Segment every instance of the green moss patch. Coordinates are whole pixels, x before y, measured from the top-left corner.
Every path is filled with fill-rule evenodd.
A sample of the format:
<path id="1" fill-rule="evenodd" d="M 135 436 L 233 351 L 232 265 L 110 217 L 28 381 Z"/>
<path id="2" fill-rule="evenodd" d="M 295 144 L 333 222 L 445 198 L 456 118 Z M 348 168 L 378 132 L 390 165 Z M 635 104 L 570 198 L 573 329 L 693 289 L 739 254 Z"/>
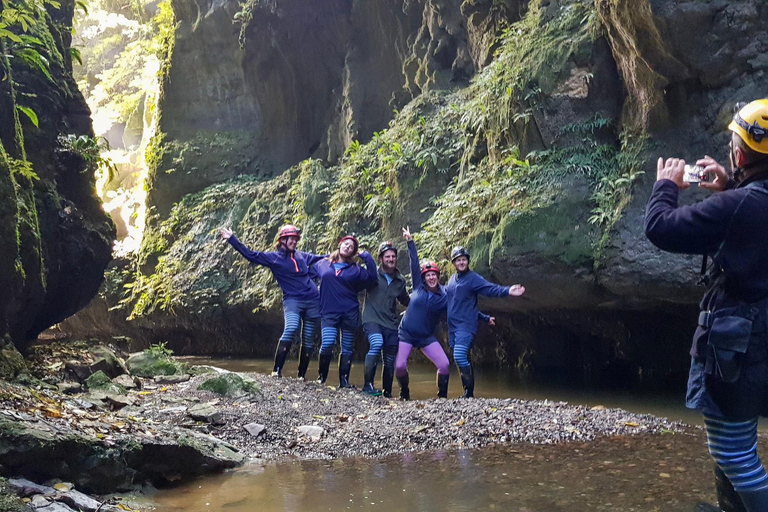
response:
<path id="1" fill-rule="evenodd" d="M 232 397 L 236 397 L 248 394 L 260 393 L 260 389 L 258 385 L 255 381 L 248 379 L 244 379 L 239 375 L 235 373 L 226 373 L 207 380 L 198 386 L 198 390 L 207 390 L 225 396 Z"/>

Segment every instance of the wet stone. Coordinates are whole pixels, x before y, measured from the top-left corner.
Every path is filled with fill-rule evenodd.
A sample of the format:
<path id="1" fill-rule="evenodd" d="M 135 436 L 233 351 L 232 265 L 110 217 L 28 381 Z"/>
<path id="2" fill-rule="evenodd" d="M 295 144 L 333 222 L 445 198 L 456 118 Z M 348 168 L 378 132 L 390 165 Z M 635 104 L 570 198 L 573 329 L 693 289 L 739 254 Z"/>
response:
<path id="1" fill-rule="evenodd" d="M 77 382 L 70 382 L 66 381 L 57 383 L 57 387 L 60 392 L 67 394 L 73 394 L 78 393 L 82 391 L 82 385 Z"/>
<path id="2" fill-rule="evenodd" d="M 129 390 L 132 389 L 140 389 L 140 385 L 139 381 L 135 378 L 127 374 L 123 374 L 116 377 L 112 379 L 112 383 L 120 385 Z"/>
<path id="3" fill-rule="evenodd" d="M 40 485 L 25 479 L 8 479 L 8 483 L 13 490 L 21 497 L 28 497 L 36 494 L 45 495 L 45 496 L 54 494 L 56 491 L 51 487 Z"/>
<path id="4" fill-rule="evenodd" d="M 256 423 L 250 423 L 243 426 L 244 429 L 252 436 L 257 437 L 266 431 L 266 426 Z"/>
<path id="5" fill-rule="evenodd" d="M 188 415 L 194 420 L 214 424 L 220 424 L 222 421 L 222 415 L 217 409 L 210 405 L 206 404 L 199 404 L 192 407 L 188 410 Z"/>
<path id="6" fill-rule="evenodd" d="M 322 438 L 326 431 L 322 427 L 311 425 L 297 426 L 297 430 L 300 436 L 309 438 L 313 440 L 318 440 Z"/>
<path id="7" fill-rule="evenodd" d="M 61 494 L 55 497 L 55 500 L 62 502 L 77 510 L 84 512 L 96 512 L 100 508 L 101 503 L 94 499 L 76 490 L 72 490 Z"/>
<path id="8" fill-rule="evenodd" d="M 105 402 L 111 405 L 113 409 L 120 409 L 127 406 L 134 405 L 136 401 L 136 398 L 132 396 L 109 394 L 105 395 Z"/>
<path id="9" fill-rule="evenodd" d="M 158 384 L 176 384 L 190 380 L 190 375 L 186 374 L 179 374 L 177 375 L 158 375 L 153 378 L 154 382 Z"/>

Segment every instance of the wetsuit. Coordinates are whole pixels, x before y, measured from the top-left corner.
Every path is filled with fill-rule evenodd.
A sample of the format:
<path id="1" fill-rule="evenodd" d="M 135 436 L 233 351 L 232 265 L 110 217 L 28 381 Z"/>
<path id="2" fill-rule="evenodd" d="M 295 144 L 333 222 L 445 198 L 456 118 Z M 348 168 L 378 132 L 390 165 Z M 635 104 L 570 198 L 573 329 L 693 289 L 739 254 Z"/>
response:
<path id="1" fill-rule="evenodd" d="M 443 349 L 434 334 L 436 328 L 446 311 L 448 302 L 448 297 L 445 286 L 440 285 L 437 291 L 433 292 L 428 289 L 422 279 L 420 265 L 415 243 L 411 240 L 407 243 L 410 262 L 410 267 L 413 284 L 413 290 L 411 294 L 409 303 L 398 330 L 399 344 L 395 366 L 395 370 L 401 390 L 401 398 L 409 399 L 409 378 L 407 368 L 407 361 L 412 348 L 418 348 L 437 366 L 438 397 L 447 397 L 447 390 L 449 379 L 449 361 Z M 479 316 L 488 319 L 487 315 L 479 314 Z"/>
<path id="2" fill-rule="evenodd" d="M 686 406 L 703 411 L 710 452 L 716 462 L 720 476 L 726 476 L 749 512 L 768 510 L 768 477 L 757 455 L 756 432 L 758 416 L 768 416 L 768 184 L 765 172 L 744 181 L 735 188 L 716 193 L 700 203 L 678 207 L 679 188 L 670 180 L 657 180 L 646 208 L 645 231 L 651 243 L 664 250 L 679 253 L 709 255 L 713 261 L 707 290 L 700 304 L 701 311 L 692 346 Z"/>
<path id="3" fill-rule="evenodd" d="M 477 330 L 478 319 L 482 319 L 487 322 L 491 317 L 485 315 L 481 315 L 478 309 L 478 295 L 499 298 L 509 296 L 510 287 L 498 285 L 490 282 L 471 270 L 453 274 L 446 287 L 448 298 L 448 309 L 449 345 L 453 350 L 454 360 L 460 372 L 465 393 L 465 397 L 469 398 L 473 397 L 474 383 L 474 376 L 468 356 Z"/>
<path id="4" fill-rule="evenodd" d="M 377 271 L 375 262 L 366 250 L 359 254 L 365 263 L 365 267 L 351 263 L 334 263 L 327 259 L 320 260 L 315 266 L 320 282 L 320 310 L 322 330 L 322 343 L 320 353 L 319 382 L 326 381 L 332 353 L 339 331 L 341 331 L 341 353 L 339 361 L 339 369 L 340 387 L 349 387 L 348 379 L 351 368 L 351 362 L 355 330 L 360 326 L 360 312 L 358 293 L 377 281 Z"/>
<path id="5" fill-rule="evenodd" d="M 268 252 L 252 251 L 240 242 L 234 234 L 228 238 L 228 242 L 253 265 L 260 265 L 269 268 L 281 289 L 283 294 L 284 330 L 279 340 L 275 356 L 274 373 L 280 375 L 292 343 L 299 331 L 301 322 L 303 321 L 302 340 L 298 377 L 304 378 L 314 347 L 314 335 L 320 315 L 320 299 L 317 287 L 312 278 L 313 273 L 311 267 L 326 256 L 296 251 L 288 251 L 283 245 L 276 251 Z"/>
<path id="6" fill-rule="evenodd" d="M 407 307 L 409 300 L 405 280 L 396 268 L 394 274 L 387 274 L 380 267 L 377 274 L 377 283 L 367 288 L 362 313 L 363 327 L 369 342 L 369 350 L 365 359 L 365 384 L 363 391 L 370 394 L 378 394 L 373 385 L 378 359 L 383 351 L 383 362 L 382 387 L 384 396 L 391 397 L 392 386 L 395 369 L 395 360 L 398 350 L 398 330 L 399 316 L 397 310 L 397 301 Z"/>

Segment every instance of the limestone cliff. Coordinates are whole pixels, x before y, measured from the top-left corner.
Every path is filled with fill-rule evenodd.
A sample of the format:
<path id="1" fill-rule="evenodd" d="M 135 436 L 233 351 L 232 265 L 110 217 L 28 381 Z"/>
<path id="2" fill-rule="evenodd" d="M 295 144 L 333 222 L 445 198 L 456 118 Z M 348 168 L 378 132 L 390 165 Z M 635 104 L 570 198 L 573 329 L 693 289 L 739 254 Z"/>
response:
<path id="1" fill-rule="evenodd" d="M 411 224 L 423 253 L 445 264 L 451 245 L 469 246 L 475 269 L 500 282 L 523 282 L 529 289 L 524 300 L 491 301 L 483 307 L 501 317 L 499 330 L 482 330 L 475 357 L 527 370 L 573 372 L 594 376 L 618 370 L 630 383 L 642 378 L 659 382 L 686 369 L 687 340 L 695 319 L 697 258 L 667 255 L 650 246 L 642 232 L 643 205 L 655 176 L 655 156 L 676 154 L 691 160 L 706 153 L 725 160 L 726 124 L 734 102 L 766 95 L 761 85 L 768 62 L 755 42 L 764 38 L 768 6 L 747 1 L 533 0 L 529 2 L 480 0 L 428 0 L 344 1 L 252 0 L 239 12 L 233 3 L 174 2 L 179 25 L 165 80 L 157 158 L 149 199 L 155 213 L 139 259 L 141 275 L 114 270 L 115 283 L 132 282 L 121 309 L 109 314 L 143 342 L 168 340 L 182 351 L 206 353 L 232 351 L 267 354 L 280 327 L 279 292 L 264 270 L 248 268 L 216 238 L 216 227 L 229 224 L 252 248 L 269 248 L 279 225 L 289 219 L 305 228 L 304 249 L 330 251 L 340 234 L 356 230 L 370 247 L 383 238 L 397 238 L 400 225 Z M 88 314 L 104 323 L 106 304 Z M 691 192 L 683 200 L 696 201 L 703 194 Z"/>
<path id="2" fill-rule="evenodd" d="M 22 349 L 43 330 L 71 315 L 89 302 L 103 281 L 103 271 L 110 259 L 114 227 L 101 209 L 94 185 L 92 154 L 87 146 L 93 142 L 89 111 L 71 76 L 70 32 L 74 1 L 63 1 L 59 9 L 53 5 L 33 14 L 34 23 L 30 23 L 26 32 L 18 26 L 11 25 L 17 36 L 0 37 L 0 147 L 0 224 L 2 243 L 0 247 L 0 337 L 4 344 Z"/>

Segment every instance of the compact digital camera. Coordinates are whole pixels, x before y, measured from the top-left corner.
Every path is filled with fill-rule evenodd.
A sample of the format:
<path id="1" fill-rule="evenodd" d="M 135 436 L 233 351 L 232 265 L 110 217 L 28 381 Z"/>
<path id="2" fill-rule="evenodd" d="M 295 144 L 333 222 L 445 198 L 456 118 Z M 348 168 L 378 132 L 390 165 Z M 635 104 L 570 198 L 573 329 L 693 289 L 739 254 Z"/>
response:
<path id="1" fill-rule="evenodd" d="M 689 183 L 698 183 L 703 181 L 707 182 L 707 176 L 704 171 L 704 167 L 696 165 L 690 165 L 686 164 L 684 167 L 683 181 Z"/>

